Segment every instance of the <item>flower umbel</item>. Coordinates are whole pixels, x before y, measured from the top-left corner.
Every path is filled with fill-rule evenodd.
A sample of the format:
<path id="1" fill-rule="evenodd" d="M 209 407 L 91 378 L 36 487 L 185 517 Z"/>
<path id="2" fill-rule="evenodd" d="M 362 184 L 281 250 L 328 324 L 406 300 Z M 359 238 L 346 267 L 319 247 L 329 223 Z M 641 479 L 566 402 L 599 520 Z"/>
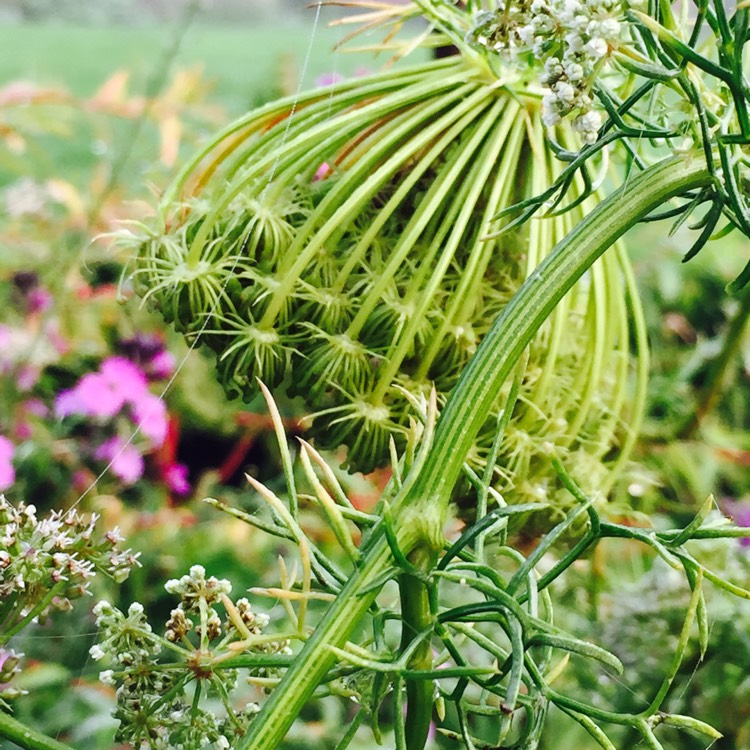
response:
<path id="1" fill-rule="evenodd" d="M 0 653 L 9 654 L 4 649 L 5 644 L 29 623 L 47 618 L 53 611 L 69 611 L 72 601 L 87 594 L 91 580 L 98 571 L 118 582 L 124 581 L 138 561 L 138 554 L 119 547 L 122 539 L 117 528 L 100 535 L 94 530 L 98 518 L 95 514 L 87 517 L 74 511 L 53 511 L 39 520 L 34 505 L 13 505 L 0 494 L 0 596 L 4 609 L 4 619 L 0 626 Z M 4 686 L 0 684 L 0 694 L 5 694 Z"/>
<path id="2" fill-rule="evenodd" d="M 553 127 L 572 116 L 572 126 L 585 144 L 594 143 L 602 123 L 601 114 L 595 109 L 592 91 L 596 78 L 619 45 L 627 38 L 628 25 L 625 15 L 631 4 L 630 0 L 506 0 L 498 0 L 497 10 L 480 12 L 475 18 L 475 25 L 469 36 L 471 42 L 503 56 L 524 69 L 544 67 L 539 79 L 546 89 L 543 101 L 543 121 L 546 126 Z"/>
<path id="3" fill-rule="evenodd" d="M 241 668 L 247 670 L 248 676 L 262 676 L 287 663 L 290 652 L 285 636 L 266 635 L 263 631 L 270 621 L 266 615 L 255 612 L 244 597 L 233 603 L 228 596 L 232 587 L 227 580 L 207 576 L 203 566 L 193 565 L 188 574 L 165 584 L 166 591 L 180 597 L 179 605 L 173 609 L 161 635 L 154 632 L 140 603 L 132 603 L 125 614 L 104 600 L 94 608 L 101 637 L 89 652 L 95 660 L 111 657 L 111 668 L 100 672 L 100 680 L 107 685 L 117 686 L 117 707 L 114 715 L 121 722 L 115 739 L 146 750 L 165 750 L 176 747 L 195 748 L 214 742 L 216 747 L 232 747 L 236 738 L 242 735 L 259 707 L 253 701 L 238 709 L 233 698 Z M 217 697 L 223 708 L 219 714 L 199 704 L 201 697 Z M 161 663 L 158 656 L 169 652 L 170 661 Z M 221 604 L 226 612 L 223 619 L 215 608 Z"/>
<path id="4" fill-rule="evenodd" d="M 340 84 L 331 92 L 302 95 L 294 110 L 287 100 L 248 116 L 218 137 L 165 194 L 157 227 L 125 238 L 136 247 L 135 289 L 178 327 L 216 352 L 218 375 L 228 394 L 250 399 L 257 393 L 256 378 L 303 398 L 320 448 L 348 447 L 347 464 L 352 470 L 369 471 L 388 462 L 391 438 L 399 451 L 405 444 L 411 410 L 406 394 L 428 394 L 434 384 L 442 404 L 497 316 L 573 222 L 591 209 L 583 182 L 572 184 L 570 217 L 553 217 L 497 238 L 499 212 L 552 185 L 562 171 L 545 144 L 540 88 L 501 86 L 472 60 L 458 57 L 404 69 L 398 76 L 382 74 Z M 625 463 L 642 407 L 643 383 L 632 400 L 627 399 L 631 336 L 643 345 L 642 331 L 629 331 L 628 305 L 639 306 L 624 252 L 608 255 L 558 308 L 532 347 L 509 428 L 501 446 L 496 489 L 513 502 L 533 501 L 528 486 L 553 482 L 549 476 L 526 482 L 529 471 L 547 474 L 540 456 L 541 443 L 551 439 L 593 468 L 591 490 L 611 466 L 614 446 L 623 446 L 617 466 Z M 469 463 L 484 468 L 508 392 L 499 392 Z M 172 260 L 189 265 L 216 294 L 204 295 L 172 283 Z M 575 150 L 579 139 L 563 124 L 557 128 L 560 144 Z M 550 505 L 567 502 L 561 493 L 550 492 Z M 210 255 L 214 271 L 200 264 Z M 280 152 L 284 167 L 273 171 Z"/>

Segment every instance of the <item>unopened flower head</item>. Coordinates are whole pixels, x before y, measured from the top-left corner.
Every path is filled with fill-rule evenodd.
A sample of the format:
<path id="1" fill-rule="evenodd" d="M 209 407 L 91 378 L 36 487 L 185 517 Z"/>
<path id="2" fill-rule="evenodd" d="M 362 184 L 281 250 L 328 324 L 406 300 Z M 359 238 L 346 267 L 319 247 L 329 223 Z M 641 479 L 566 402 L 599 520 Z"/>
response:
<path id="1" fill-rule="evenodd" d="M 375 99 L 342 86 L 330 91 L 323 106 L 319 92 L 301 96 L 294 118 L 281 118 L 276 125 L 251 113 L 241 136 L 217 135 L 205 158 L 171 187 L 157 222 L 124 239 L 135 253 L 134 288 L 178 330 L 216 352 L 218 378 L 228 394 L 250 400 L 257 394 L 257 378 L 302 400 L 319 448 L 345 448 L 348 468 L 366 473 L 389 462 L 391 440 L 401 452 L 408 444 L 414 411 L 410 397 L 428 396 L 433 386 L 442 405 L 498 315 L 565 232 L 565 221 L 551 220 L 496 236 L 507 222 L 494 219 L 513 204 L 527 199 L 532 185 L 551 185 L 559 165 L 542 137 L 543 128 L 568 118 L 576 122 L 556 133 L 556 143 L 569 152 L 596 138 L 599 121 L 593 111 L 591 81 L 603 47 L 591 40 L 603 39 L 612 50 L 621 7 L 604 0 L 594 8 L 563 0 L 533 0 L 486 13 L 474 37 L 493 51 L 542 62 L 547 93 L 542 109 L 538 86 L 527 86 L 529 75 L 512 73 L 507 87 L 477 73 L 477 53 L 422 67 L 411 80 L 394 80 Z M 523 430 L 506 429 L 498 457 L 497 490 L 512 502 L 527 502 L 521 479 L 532 469 L 544 473 L 550 462 L 536 459 L 553 423 L 571 425 L 571 435 L 558 429 L 559 443 L 577 449 L 579 442 L 609 466 L 617 445 L 632 445 L 623 437 L 634 411 L 622 394 L 630 337 L 626 309 L 591 293 L 585 278 L 570 297 L 576 307 L 557 307 L 550 321 L 554 335 L 541 334 L 533 346 L 510 428 L 523 421 Z M 492 449 L 503 392 L 488 414 L 468 461 L 483 468 Z M 625 286 L 625 258 L 612 253 L 601 260 L 608 294 L 635 297 Z M 571 223 L 585 215 L 581 181 L 571 185 Z M 456 101 L 485 102 L 460 121 Z M 288 166 L 274 173 L 264 155 L 278 154 Z M 400 131 L 392 113 L 413 119 L 415 128 Z M 551 493 L 550 505 L 570 503 L 562 491 Z M 421 126 L 435 128 L 431 140 L 414 137 Z M 593 346 L 590 333 L 619 331 Z M 598 324 L 605 308 L 621 320 Z M 196 583 L 176 581 L 170 585 L 177 594 Z M 315 127 L 317 147 L 303 146 Z M 607 394 L 600 402 L 584 394 L 601 390 Z M 611 426 L 603 439 L 596 437 L 601 423 Z M 508 182 L 507 175 L 525 172 L 527 178 Z M 593 365 L 593 352 L 601 353 L 601 363 Z M 570 22 L 563 30 L 556 15 Z"/>

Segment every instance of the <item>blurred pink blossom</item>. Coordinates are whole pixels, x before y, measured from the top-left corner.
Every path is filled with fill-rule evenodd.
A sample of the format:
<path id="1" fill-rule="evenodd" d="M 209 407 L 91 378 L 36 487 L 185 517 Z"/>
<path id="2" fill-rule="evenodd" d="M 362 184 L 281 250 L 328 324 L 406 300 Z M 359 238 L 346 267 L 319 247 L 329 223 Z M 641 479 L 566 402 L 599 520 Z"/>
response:
<path id="1" fill-rule="evenodd" d="M 166 350 L 162 350 L 153 357 L 148 363 L 148 368 L 150 376 L 156 379 L 168 379 L 173 373 L 176 366 L 175 356 Z"/>
<path id="2" fill-rule="evenodd" d="M 319 75 L 314 81 L 314 86 L 319 87 L 332 86 L 345 80 L 344 76 L 335 72 L 330 72 Z"/>
<path id="3" fill-rule="evenodd" d="M 163 477 L 165 482 L 171 491 L 178 495 L 185 496 L 190 492 L 190 485 L 187 478 L 188 474 L 188 470 L 187 466 L 183 464 L 174 463 L 166 467 L 163 473 Z"/>
<path id="4" fill-rule="evenodd" d="M 332 173 L 332 169 L 327 162 L 323 162 L 317 169 L 313 177 L 313 182 L 319 181 L 326 178 Z"/>
<path id="5" fill-rule="evenodd" d="M 95 459 L 110 462 L 110 467 L 113 473 L 117 476 L 127 485 L 135 483 L 143 475 L 144 467 L 144 460 L 137 448 L 131 443 L 126 444 L 119 436 L 115 436 L 102 443 L 97 449 L 94 455 Z"/>
<path id="6" fill-rule="evenodd" d="M 34 313 L 43 312 L 49 309 L 52 305 L 53 299 L 51 294 L 46 288 L 39 286 L 29 291 L 27 298 L 27 307 L 29 313 Z"/>
<path id="7" fill-rule="evenodd" d="M 153 447 L 159 447 L 163 444 L 167 434 L 168 423 L 166 406 L 160 398 L 147 391 L 131 402 L 131 409 L 133 420 L 139 427 L 141 432 L 149 439 Z"/>
<path id="8" fill-rule="evenodd" d="M 750 527 L 750 503 L 725 498 L 720 502 L 720 506 L 723 512 L 731 517 L 735 524 L 740 527 Z M 750 547 L 750 537 L 743 537 L 738 540 L 741 547 Z"/>
<path id="9" fill-rule="evenodd" d="M 0 435 L 0 492 L 10 488 L 15 480 L 15 471 L 12 462 L 15 449 L 13 443 L 6 437 Z"/>
<path id="10" fill-rule="evenodd" d="M 132 402 L 138 400 L 147 390 L 148 382 L 146 376 L 138 366 L 126 358 L 118 356 L 106 358 L 99 367 L 102 375 L 112 388 L 122 394 L 124 400 Z"/>
<path id="11" fill-rule="evenodd" d="M 48 417 L 49 411 L 45 403 L 41 399 L 33 398 L 26 401 L 24 405 L 24 408 L 28 413 L 41 418 Z"/>
<path id="12" fill-rule="evenodd" d="M 39 368 L 33 365 L 27 364 L 18 368 L 16 376 L 16 382 L 20 391 L 26 391 L 31 390 L 38 381 L 40 376 L 40 372 Z"/>
<path id="13" fill-rule="evenodd" d="M 5 350 L 10 347 L 12 340 L 12 336 L 10 328 L 4 325 L 0 324 L 0 351 Z"/>
<path id="14" fill-rule="evenodd" d="M 154 442 L 157 446 L 161 444 L 166 428 L 158 424 L 159 419 L 165 422 L 165 408 L 153 406 L 154 400 L 159 401 L 149 392 L 147 378 L 137 365 L 122 357 L 114 356 L 103 361 L 99 372 L 85 374 L 73 388 L 60 392 L 55 403 L 55 412 L 60 418 L 74 414 L 105 419 L 110 419 L 119 413 L 126 404 L 131 404 L 136 420 L 149 419 L 151 424 L 142 430 L 150 437 L 155 436 Z"/>
<path id="15" fill-rule="evenodd" d="M 124 356 L 112 356 L 102 362 L 98 372 L 85 374 L 73 388 L 59 393 L 55 403 L 55 413 L 61 418 L 74 414 L 106 421 L 123 414 L 129 418 L 148 442 L 147 450 L 159 448 L 164 444 L 168 431 L 168 415 L 166 406 L 160 398 L 150 392 L 147 375 L 139 365 Z M 118 435 L 114 435 L 97 447 L 94 453 L 94 459 L 111 462 L 111 471 L 126 484 L 131 484 L 140 479 L 144 470 L 143 445 L 127 443 Z M 186 476 L 187 470 L 175 464 L 172 470 L 170 485 L 174 492 L 185 495 L 189 490 Z M 173 362 L 164 357 L 161 364 L 164 368 L 171 367 Z"/>
<path id="16" fill-rule="evenodd" d="M 62 391 L 58 396 L 55 403 L 55 413 L 62 418 L 73 414 L 106 419 L 114 417 L 122 408 L 125 402 L 124 394 L 120 390 L 117 385 L 100 373 L 88 373 L 81 378 L 73 389 Z"/>

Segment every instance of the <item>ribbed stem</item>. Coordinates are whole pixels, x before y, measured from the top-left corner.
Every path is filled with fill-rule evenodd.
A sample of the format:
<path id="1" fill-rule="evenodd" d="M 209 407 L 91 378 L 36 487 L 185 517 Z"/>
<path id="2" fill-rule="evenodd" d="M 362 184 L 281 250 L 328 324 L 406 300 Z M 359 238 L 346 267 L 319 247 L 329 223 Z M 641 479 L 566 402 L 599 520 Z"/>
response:
<path id="1" fill-rule="evenodd" d="M 430 609 L 429 594 L 425 582 L 419 577 L 410 573 L 399 576 L 399 583 L 402 623 L 401 651 L 406 650 L 414 639 L 433 625 L 433 614 Z M 405 724 L 405 733 L 407 750 L 423 750 L 427 740 L 432 717 L 434 692 L 434 683 L 430 680 L 412 680 L 406 680 L 407 702 Z M 429 638 L 424 638 L 414 649 L 407 666 L 410 670 L 430 670 L 433 664 L 432 645 Z M 419 569 L 427 572 L 435 565 L 435 553 L 428 548 L 419 546 L 413 552 L 409 561 Z"/>
<path id="2" fill-rule="evenodd" d="M 366 556 L 306 643 L 302 651 L 287 671 L 279 686 L 273 691 L 257 717 L 251 723 L 249 731 L 237 746 L 236 750 L 269 750 L 278 746 L 301 710 L 334 663 L 335 657 L 329 646 L 343 647 L 352 630 L 358 625 L 377 595 L 379 588 L 372 588 L 372 584 L 391 562 L 391 552 L 382 528 L 373 532 L 375 537 L 368 547 Z M 416 540 L 404 539 L 399 541 L 407 548 L 414 545 Z"/>
<path id="3" fill-rule="evenodd" d="M 440 417 L 433 445 L 414 491 L 414 498 L 447 506 L 453 488 L 460 474 L 463 462 L 496 397 L 521 354 L 555 306 L 592 264 L 629 229 L 654 210 L 676 196 L 709 184 L 711 177 L 703 159 L 697 154 L 666 159 L 632 178 L 600 204 L 563 239 L 524 284 L 493 324 L 478 350 L 463 372 Z"/>

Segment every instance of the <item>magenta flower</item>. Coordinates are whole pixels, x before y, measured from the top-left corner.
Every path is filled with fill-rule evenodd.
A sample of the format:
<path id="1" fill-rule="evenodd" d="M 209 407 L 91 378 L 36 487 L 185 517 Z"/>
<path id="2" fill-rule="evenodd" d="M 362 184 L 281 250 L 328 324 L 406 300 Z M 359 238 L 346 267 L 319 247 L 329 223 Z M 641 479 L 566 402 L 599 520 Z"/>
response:
<path id="1" fill-rule="evenodd" d="M 17 385 L 20 391 L 27 391 L 32 389 L 39 379 L 40 371 L 38 367 L 31 365 L 24 365 L 19 367 L 16 378 Z"/>
<path id="2" fill-rule="evenodd" d="M 39 286 L 29 292 L 27 299 L 27 307 L 29 313 L 37 313 L 47 311 L 52 305 L 53 299 L 51 294 L 46 288 Z"/>
<path id="3" fill-rule="evenodd" d="M 750 503 L 734 500 L 727 498 L 720 502 L 720 506 L 723 512 L 731 517 L 735 524 L 740 527 L 750 527 Z M 738 540 L 742 547 L 750 547 L 750 537 L 743 537 Z"/>
<path id="4" fill-rule="evenodd" d="M 155 334 L 138 333 L 133 337 L 121 340 L 117 346 L 118 351 L 141 368 L 149 380 L 161 380 L 170 377 L 175 369 L 176 363 L 173 355 L 165 349 L 163 339 Z"/>
<path id="5" fill-rule="evenodd" d="M 11 487 L 15 480 L 15 471 L 12 462 L 15 450 L 13 443 L 6 437 L 0 435 L 0 491 L 3 491 Z"/>
<path id="6" fill-rule="evenodd" d="M 33 398 L 26 401 L 24 405 L 24 410 L 30 414 L 42 418 L 48 416 L 49 411 L 45 403 L 41 399 Z"/>
<path id="7" fill-rule="evenodd" d="M 187 466 L 183 464 L 173 463 L 166 467 L 163 473 L 163 479 L 170 490 L 176 494 L 182 496 L 189 494 L 190 490 L 190 485 L 187 478 L 188 474 L 188 470 Z"/>
<path id="8" fill-rule="evenodd" d="M 94 455 L 95 459 L 109 462 L 112 472 L 122 480 L 124 484 L 129 485 L 134 483 L 143 476 L 144 466 L 144 461 L 142 456 L 135 446 L 131 443 L 126 444 L 119 436 L 115 436 L 102 443 L 97 449 Z"/>
<path id="9" fill-rule="evenodd" d="M 100 367 L 100 372 L 112 389 L 121 394 L 124 400 L 133 402 L 139 399 L 144 393 L 148 393 L 148 381 L 142 370 L 134 363 L 124 357 L 114 356 L 103 361 Z"/>
<path id="10" fill-rule="evenodd" d="M 5 348 L 10 346 L 11 341 L 12 337 L 11 330 L 8 326 L 0 325 L 0 348 Z"/>
<path id="11" fill-rule="evenodd" d="M 55 403 L 55 413 L 61 418 L 73 414 L 108 421 L 119 415 L 127 416 L 145 438 L 139 445 L 128 443 L 118 435 L 109 438 L 94 450 L 94 459 L 108 462 L 113 473 L 127 485 L 132 484 L 142 477 L 144 469 L 143 443 L 147 442 L 146 450 L 162 447 L 167 437 L 168 429 L 168 416 L 166 406 L 162 400 L 149 391 L 147 375 L 139 365 L 124 356 L 112 356 L 102 362 L 98 372 L 84 375 L 73 388 L 59 394 Z M 173 491 L 181 494 L 189 491 L 185 471 L 175 465 L 171 477 Z M 167 358 L 160 363 L 165 368 L 171 364 Z M 157 355 L 163 350 L 155 349 Z"/>
<path id="12" fill-rule="evenodd" d="M 158 380 L 164 380 L 168 378 L 173 374 L 176 367 L 175 357 L 171 353 L 166 350 L 162 350 L 152 357 L 148 363 L 148 372 L 151 377 Z"/>
<path id="13" fill-rule="evenodd" d="M 114 356 L 103 361 L 99 372 L 86 374 L 79 381 L 74 388 L 60 392 L 55 403 L 55 413 L 61 418 L 73 414 L 104 419 L 111 419 L 121 411 L 126 404 L 130 405 L 137 421 L 145 420 L 149 423 L 142 428 L 144 433 L 151 438 L 156 446 L 162 444 L 166 430 L 166 411 L 164 406 L 155 406 L 158 399 L 149 392 L 147 378 L 137 365 L 122 357 Z"/>
<path id="14" fill-rule="evenodd" d="M 332 173 L 332 169 L 327 162 L 323 162 L 317 169 L 313 177 L 313 182 L 319 181 L 325 179 Z"/>

